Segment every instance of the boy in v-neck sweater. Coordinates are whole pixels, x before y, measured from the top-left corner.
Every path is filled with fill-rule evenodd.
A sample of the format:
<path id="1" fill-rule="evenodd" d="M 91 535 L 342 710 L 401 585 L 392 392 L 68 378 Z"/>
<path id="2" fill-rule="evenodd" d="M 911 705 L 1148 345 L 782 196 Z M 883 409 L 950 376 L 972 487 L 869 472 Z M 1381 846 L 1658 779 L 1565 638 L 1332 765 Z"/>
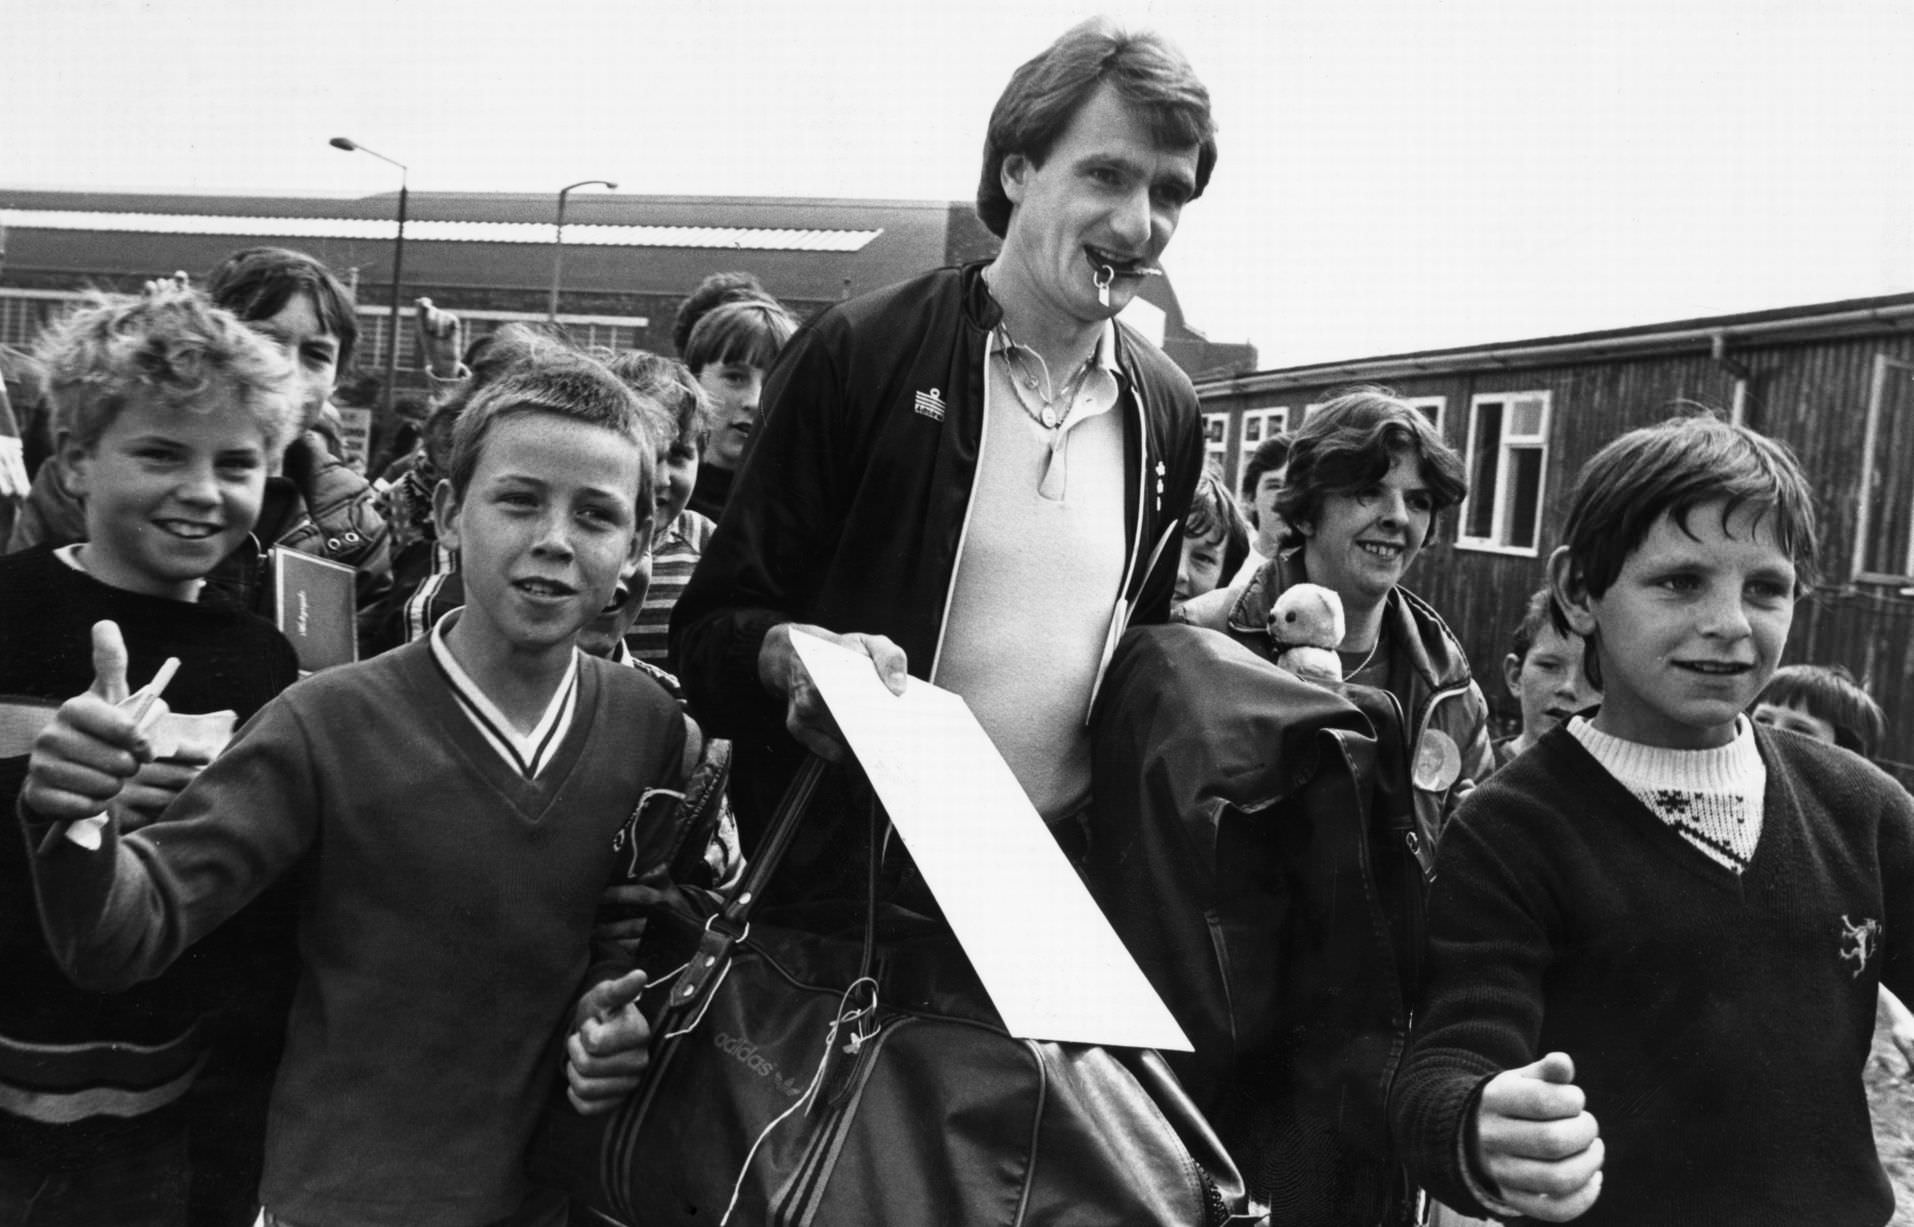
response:
<path id="1" fill-rule="evenodd" d="M 1863 1087 L 1878 985 L 1914 988 L 1914 847 L 1914 800 L 1859 756 L 1754 726 L 1742 713 L 1773 673 L 1815 558 L 1813 500 L 1791 453 L 1753 432 L 1701 416 L 1637 430 L 1608 445 L 1583 469 L 1550 571 L 1557 626 L 1585 637 L 1590 679 L 1603 690 L 1600 710 L 1555 729 L 1469 797 L 1440 845 L 1430 903 L 1429 975 L 1410 1050 L 1392 1094 L 1392 1116 L 1413 1176 L 1445 1203 L 1471 1213 L 1594 1224 L 1884 1224 L 1894 1201 L 1876 1155 Z"/>
<path id="2" fill-rule="evenodd" d="M 265 707 L 152 827 L 126 835 L 110 822 L 101 848 L 88 852 L 62 837 L 67 824 L 105 807 L 144 750 L 133 722 L 92 694 L 71 700 L 32 756 L 22 807 L 48 940 L 70 975 L 89 987 L 113 989 L 155 974 L 295 863 L 306 862 L 298 941 L 304 965 L 271 1112 L 262 1195 L 268 1224 L 562 1224 L 563 1200 L 529 1188 L 521 1170 L 533 1125 L 562 1077 L 580 1111 L 608 1110 L 637 1083 L 649 1034 L 634 1004 L 644 980 L 617 949 L 589 950 L 595 907 L 613 868 L 613 840 L 646 788 L 678 786 L 698 740 L 675 703 L 648 676 L 579 653 L 575 637 L 643 556 L 655 464 L 635 395 L 598 364 L 576 354 L 541 354 L 476 397 L 457 427 L 451 476 L 435 496 L 440 535 L 463 555 L 467 604 L 420 643 L 315 676 Z"/>

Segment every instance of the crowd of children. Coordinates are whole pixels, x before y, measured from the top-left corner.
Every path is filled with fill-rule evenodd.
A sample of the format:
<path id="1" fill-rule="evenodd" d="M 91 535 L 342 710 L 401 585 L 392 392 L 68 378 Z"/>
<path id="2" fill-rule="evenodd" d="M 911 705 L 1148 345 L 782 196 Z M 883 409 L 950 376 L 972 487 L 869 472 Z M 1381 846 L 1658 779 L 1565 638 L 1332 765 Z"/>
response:
<path id="1" fill-rule="evenodd" d="M 5 1222 L 563 1224 L 568 1207 L 521 1172 L 532 1128 L 559 1085 L 580 1112 L 606 1111 L 639 1082 L 649 1040 L 624 906 L 678 885 L 715 890 L 735 881 L 742 856 L 721 795 L 727 748 L 705 739 L 677 701 L 667 628 L 750 441 L 765 376 L 797 322 L 753 277 L 724 273 L 698 288 L 676 323 L 682 357 L 581 351 L 558 332 L 512 324 L 460 347 L 456 318 L 420 303 L 448 370 L 408 452 L 372 483 L 345 463 L 328 402 L 357 336 L 350 294 L 324 266 L 297 252 L 257 247 L 229 256 L 198 290 L 166 279 L 136 296 L 93 295 L 48 331 L 39 349 L 53 440 L 0 568 L 0 799 L 18 810 L 26 838 L 0 842 L 0 1216 Z M 1453 1210 L 1553 1222 L 1883 1223 L 1891 1206 L 1859 1080 L 1878 1010 L 1914 1062 L 1914 948 L 1894 940 L 1914 922 L 1914 799 L 1869 761 L 1886 741 L 1881 709 L 1844 669 L 1779 665 L 1796 601 L 1815 573 L 1815 500 L 1784 446 L 1703 414 L 1628 433 L 1600 451 L 1579 476 L 1562 541 L 1503 661 L 1521 723 L 1442 832 L 1431 882 L 1426 984 L 1390 1111 L 1411 1178 Z M 1176 601 L 1217 600 L 1275 550 L 1289 437 L 1260 447 L 1239 496 L 1208 472 L 1184 524 Z M 357 571 L 363 659 L 301 680 L 292 647 L 261 613 L 266 552 L 315 552 Z M 641 799 L 658 792 L 712 797 L 689 862 L 612 868 Z"/>
<path id="2" fill-rule="evenodd" d="M 482 340 L 420 435 L 415 457 L 375 488 L 342 462 L 327 403 L 356 333 L 350 297 L 324 267 L 299 253 L 255 248 L 222 261 L 201 292 L 167 277 L 137 296 L 96 295 L 48 330 L 39 348 L 55 446 L 35 488 L 29 540 L 0 564 L 0 792 L 26 825 L 4 858 L 0 944 L 9 991 L 0 995 L 0 1219 L 25 1223 L 565 1222 L 563 1196 L 526 1185 L 521 1155 L 560 1070 L 579 1111 L 601 1111 L 630 1090 L 646 1060 L 641 975 L 631 970 L 628 905 L 668 888 L 727 885 L 742 862 L 720 791 L 728 755 L 685 716 L 667 673 L 632 660 L 625 638 L 645 607 L 654 547 L 686 537 L 679 525 L 710 419 L 709 398 L 683 363 L 649 354 L 586 354 L 559 336 L 509 328 Z M 260 613 L 263 555 L 272 547 L 311 550 L 357 566 L 360 602 L 390 641 L 304 683 L 290 642 Z M 712 795 L 674 885 L 653 866 L 613 861 L 644 798 Z M 750 370 L 790 334 L 789 318 L 760 290 L 767 343 L 734 326 L 714 361 Z M 275 1040 L 263 1065 L 234 1059 L 249 1032 Z M 390 592 L 388 539 L 398 541 L 407 591 Z"/>

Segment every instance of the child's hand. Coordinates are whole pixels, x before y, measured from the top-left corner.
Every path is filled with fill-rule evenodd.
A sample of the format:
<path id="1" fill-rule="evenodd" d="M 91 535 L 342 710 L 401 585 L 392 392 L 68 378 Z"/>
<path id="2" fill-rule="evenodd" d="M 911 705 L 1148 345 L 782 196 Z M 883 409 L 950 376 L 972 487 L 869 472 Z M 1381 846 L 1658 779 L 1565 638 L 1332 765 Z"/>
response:
<path id="1" fill-rule="evenodd" d="M 417 344 L 427 369 L 433 376 L 443 379 L 455 378 L 459 375 L 463 350 L 463 323 L 457 315 L 434 306 L 431 298 L 421 297 L 415 300 L 415 323 Z"/>
<path id="2" fill-rule="evenodd" d="M 127 654 L 119 627 L 109 620 L 92 626 L 94 684 L 87 692 L 67 701 L 34 741 L 21 799 L 41 816 L 57 820 L 72 821 L 99 815 L 152 755 L 139 729 L 135 713 L 117 705 L 127 697 Z"/>
<path id="3" fill-rule="evenodd" d="M 618 979 L 600 983 L 587 992 L 575 1008 L 575 1027 L 566 1044 L 568 1097 L 574 1108 L 586 1116 L 610 1111 L 638 1085 L 649 1062 L 650 1025 L 635 1005 L 647 982 L 646 972 L 635 970 Z"/>
<path id="4" fill-rule="evenodd" d="M 146 280 L 143 284 L 143 294 L 148 297 L 161 293 L 188 289 L 190 285 L 190 276 L 185 270 L 178 270 L 172 276 Z"/>
<path id="5" fill-rule="evenodd" d="M 1501 1200 L 1524 1215 L 1544 1221 L 1565 1222 L 1582 1215 L 1600 1195 L 1605 1150 L 1595 1118 L 1586 1111 L 1583 1091 L 1573 1084 L 1574 1066 L 1567 1054 L 1554 1052 L 1525 1067 L 1502 1072 L 1485 1086 L 1477 1112 L 1476 1160 L 1480 1171 L 1491 1179 Z"/>
<path id="6" fill-rule="evenodd" d="M 134 831 L 156 820 L 172 801 L 204 767 L 205 763 L 190 763 L 173 760 L 157 760 L 144 763 L 109 806 L 109 811 L 118 819 L 122 833 Z"/>

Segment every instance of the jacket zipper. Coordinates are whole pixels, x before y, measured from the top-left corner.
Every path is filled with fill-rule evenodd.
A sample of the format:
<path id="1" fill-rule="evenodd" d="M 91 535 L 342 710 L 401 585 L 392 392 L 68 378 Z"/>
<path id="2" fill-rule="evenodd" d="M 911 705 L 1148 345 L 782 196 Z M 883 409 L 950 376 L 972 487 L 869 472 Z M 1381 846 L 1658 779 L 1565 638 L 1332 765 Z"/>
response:
<path id="1" fill-rule="evenodd" d="M 1427 849 L 1428 859 L 1424 856 L 1425 851 L 1416 822 L 1416 790 L 1413 779 L 1415 746 L 1420 743 L 1420 732 L 1415 741 L 1407 746 L 1411 776 L 1407 798 L 1410 808 L 1409 825 L 1402 838 L 1405 848 L 1425 887 L 1433 882 L 1433 848 Z M 1425 923 L 1425 905 L 1420 891 L 1410 890 L 1404 903 L 1408 910 L 1409 948 L 1404 952 L 1407 960 L 1405 984 L 1411 989 L 1419 983 L 1421 960 L 1421 944 Z M 1383 688 L 1376 689 L 1387 695 L 1398 716 L 1397 727 L 1406 731 L 1401 701 L 1393 692 Z M 1405 1000 L 1404 1009 L 1409 1010 L 1409 1002 Z M 1426 718 L 1421 727 L 1426 728 Z"/>

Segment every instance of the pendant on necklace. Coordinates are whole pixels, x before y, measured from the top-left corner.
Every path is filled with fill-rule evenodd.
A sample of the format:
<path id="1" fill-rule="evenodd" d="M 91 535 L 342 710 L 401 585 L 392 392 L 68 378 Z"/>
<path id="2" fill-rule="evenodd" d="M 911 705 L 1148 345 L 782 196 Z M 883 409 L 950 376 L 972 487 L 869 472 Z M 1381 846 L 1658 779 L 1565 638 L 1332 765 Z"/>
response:
<path id="1" fill-rule="evenodd" d="M 1041 422 L 1045 427 L 1054 429 L 1059 423 L 1059 419 L 1055 410 L 1050 406 L 1046 405 L 1041 414 Z"/>

